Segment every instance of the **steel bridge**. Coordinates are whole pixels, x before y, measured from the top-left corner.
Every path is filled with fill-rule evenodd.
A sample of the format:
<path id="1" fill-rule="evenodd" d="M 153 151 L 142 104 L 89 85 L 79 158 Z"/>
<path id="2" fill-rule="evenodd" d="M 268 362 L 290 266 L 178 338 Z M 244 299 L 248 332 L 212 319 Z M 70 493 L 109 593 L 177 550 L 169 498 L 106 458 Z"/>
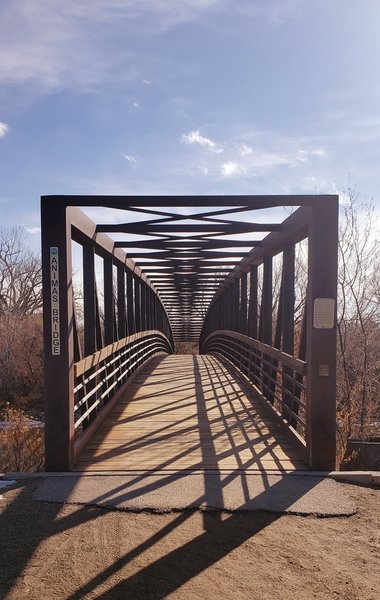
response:
<path id="1" fill-rule="evenodd" d="M 338 197 L 334 195 L 292 196 L 48 196 L 41 198 L 44 317 L 45 419 L 46 471 L 64 471 L 261 470 L 291 471 L 297 469 L 330 470 L 335 468 L 336 313 Z M 199 344 L 199 354 L 175 353 L 184 342 Z"/>

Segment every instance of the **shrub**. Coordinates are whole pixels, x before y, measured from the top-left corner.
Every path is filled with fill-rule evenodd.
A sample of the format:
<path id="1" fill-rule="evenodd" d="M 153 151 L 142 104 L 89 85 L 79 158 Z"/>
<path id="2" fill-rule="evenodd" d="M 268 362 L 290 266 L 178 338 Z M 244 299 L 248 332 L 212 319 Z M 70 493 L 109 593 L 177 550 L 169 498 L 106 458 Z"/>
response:
<path id="1" fill-rule="evenodd" d="M 0 472 L 13 471 L 17 472 L 28 471 L 41 471 L 44 463 L 44 454 L 43 427 L 36 421 L 22 410 L 13 408 L 7 404 L 1 415 L 3 422 L 3 427 L 0 431 Z"/>

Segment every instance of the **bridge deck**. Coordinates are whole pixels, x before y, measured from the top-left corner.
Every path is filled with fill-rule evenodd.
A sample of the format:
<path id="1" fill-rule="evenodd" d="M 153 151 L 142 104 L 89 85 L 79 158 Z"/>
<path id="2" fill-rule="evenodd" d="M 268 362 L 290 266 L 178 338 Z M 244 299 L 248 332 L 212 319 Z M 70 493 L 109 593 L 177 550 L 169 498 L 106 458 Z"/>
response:
<path id="1" fill-rule="evenodd" d="M 166 357 L 156 357 L 141 370 L 77 460 L 75 470 L 88 471 L 215 470 L 285 470 L 306 469 L 305 465 L 299 458 L 295 449 L 282 437 L 276 433 L 276 426 L 263 412 L 259 402 L 247 392 L 243 384 L 234 378 L 224 364 L 212 356 L 171 355 Z"/>

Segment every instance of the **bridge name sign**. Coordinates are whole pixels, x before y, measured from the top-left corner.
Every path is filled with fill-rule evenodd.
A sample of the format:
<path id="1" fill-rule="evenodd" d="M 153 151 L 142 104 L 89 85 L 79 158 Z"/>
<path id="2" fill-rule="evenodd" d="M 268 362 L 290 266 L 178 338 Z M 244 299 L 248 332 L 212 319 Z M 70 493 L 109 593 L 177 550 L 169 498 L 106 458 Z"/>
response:
<path id="1" fill-rule="evenodd" d="M 58 251 L 58 247 L 50 247 L 50 265 L 51 299 L 51 321 L 52 343 L 52 355 L 56 356 L 60 356 L 60 318 L 59 295 L 59 274 Z"/>

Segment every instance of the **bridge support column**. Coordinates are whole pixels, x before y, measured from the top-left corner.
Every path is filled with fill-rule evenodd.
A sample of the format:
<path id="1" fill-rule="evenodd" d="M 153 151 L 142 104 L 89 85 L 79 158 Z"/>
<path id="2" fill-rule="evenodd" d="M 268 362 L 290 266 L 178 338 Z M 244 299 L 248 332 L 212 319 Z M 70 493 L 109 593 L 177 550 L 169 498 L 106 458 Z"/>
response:
<path id="1" fill-rule="evenodd" d="M 334 470 L 336 461 L 336 319 L 337 273 L 338 225 L 338 199 L 332 197 L 327 200 L 320 200 L 319 205 L 310 207 L 312 212 L 309 233 L 309 260 L 307 314 L 307 424 L 306 438 L 310 468 L 316 470 Z"/>
<path id="2" fill-rule="evenodd" d="M 42 231 L 42 265 L 43 287 L 45 391 L 45 471 L 69 471 L 72 467 L 74 448 L 74 324 L 72 278 L 70 222 L 68 212 L 65 205 L 44 200 L 41 209 Z"/>

